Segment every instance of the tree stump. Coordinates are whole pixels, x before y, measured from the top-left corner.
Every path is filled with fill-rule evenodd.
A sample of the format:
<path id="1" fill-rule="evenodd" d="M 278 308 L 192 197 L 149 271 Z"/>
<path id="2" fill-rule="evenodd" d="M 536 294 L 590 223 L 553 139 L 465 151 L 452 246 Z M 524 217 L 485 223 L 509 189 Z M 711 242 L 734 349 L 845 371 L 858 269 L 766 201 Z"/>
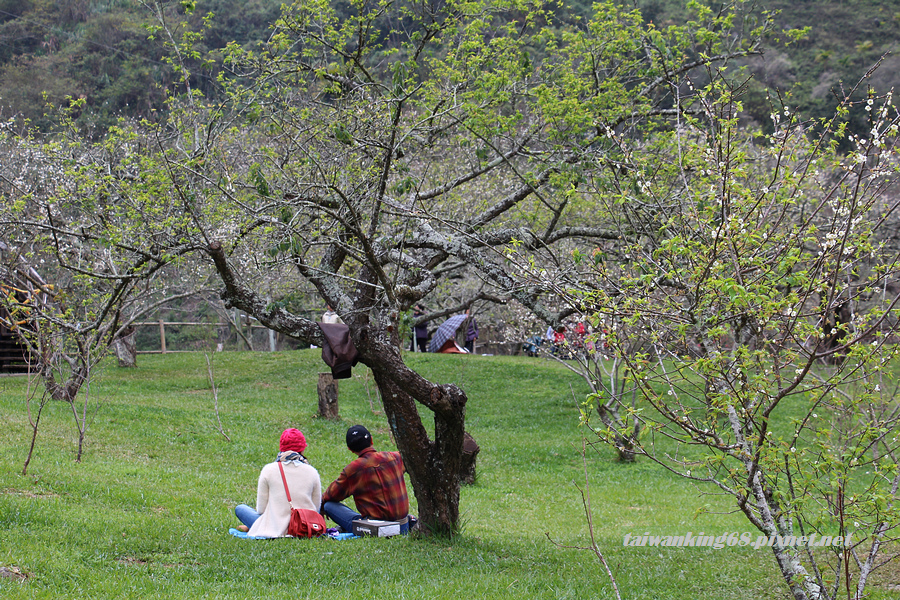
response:
<path id="1" fill-rule="evenodd" d="M 318 416 L 322 418 L 331 419 L 339 419 L 338 397 L 339 393 L 338 381 L 335 381 L 331 373 L 319 373 L 317 388 L 318 396 Z"/>
<path id="2" fill-rule="evenodd" d="M 116 338 L 113 342 L 114 349 L 118 360 L 119 367 L 136 367 L 136 349 L 134 336 L 136 331 L 134 327 L 128 327 L 121 335 Z"/>
<path id="3" fill-rule="evenodd" d="M 463 453 L 459 479 L 461 484 L 470 485 L 475 483 L 476 475 L 476 457 L 480 450 L 479 446 L 470 434 L 467 431 L 464 436 Z"/>

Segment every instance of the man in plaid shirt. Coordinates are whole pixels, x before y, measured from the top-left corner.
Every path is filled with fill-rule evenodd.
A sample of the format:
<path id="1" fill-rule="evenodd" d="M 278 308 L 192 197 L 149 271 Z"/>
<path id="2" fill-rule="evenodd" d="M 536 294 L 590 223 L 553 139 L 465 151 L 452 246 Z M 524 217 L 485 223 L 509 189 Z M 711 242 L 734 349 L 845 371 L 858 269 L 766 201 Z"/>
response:
<path id="1" fill-rule="evenodd" d="M 403 475 L 405 470 L 399 452 L 376 452 L 372 444 L 372 437 L 368 430 L 359 424 L 348 429 L 346 437 L 347 447 L 359 457 L 345 467 L 337 479 L 329 485 L 322 497 L 323 503 L 322 512 L 334 521 L 344 532 L 352 532 L 352 521 L 363 517 L 367 518 L 401 522 L 401 533 L 407 533 L 409 528 L 408 518 L 409 504 L 408 495 Z M 340 502 L 352 495 L 358 512 L 354 511 Z"/>

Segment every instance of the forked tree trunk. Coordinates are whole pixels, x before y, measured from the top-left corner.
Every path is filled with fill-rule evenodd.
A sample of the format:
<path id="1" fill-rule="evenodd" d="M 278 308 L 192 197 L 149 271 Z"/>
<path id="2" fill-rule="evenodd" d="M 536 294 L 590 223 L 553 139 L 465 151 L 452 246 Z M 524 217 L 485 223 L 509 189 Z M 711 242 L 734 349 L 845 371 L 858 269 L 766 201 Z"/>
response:
<path id="1" fill-rule="evenodd" d="M 621 417 L 618 408 L 620 401 L 611 400 L 605 403 L 601 399 L 597 404 L 597 411 L 601 420 L 607 428 L 614 432 L 614 443 L 619 462 L 635 462 L 637 454 L 636 448 L 638 437 L 640 433 L 640 422 L 635 420 L 631 433 L 627 436 L 620 432 L 626 431 L 626 424 Z"/>
<path id="2" fill-rule="evenodd" d="M 432 390 L 432 399 L 448 400 L 449 407 L 445 410 L 434 412 L 435 424 L 435 440 L 430 440 L 420 419 L 415 399 L 384 371 L 376 367 L 373 371 L 382 394 L 384 409 L 411 481 L 418 506 L 420 527 L 424 525 L 427 533 L 452 534 L 458 529 L 460 485 L 459 478 L 462 462 L 466 395 L 454 386 L 435 386 Z M 399 368 L 409 369 L 400 363 Z"/>

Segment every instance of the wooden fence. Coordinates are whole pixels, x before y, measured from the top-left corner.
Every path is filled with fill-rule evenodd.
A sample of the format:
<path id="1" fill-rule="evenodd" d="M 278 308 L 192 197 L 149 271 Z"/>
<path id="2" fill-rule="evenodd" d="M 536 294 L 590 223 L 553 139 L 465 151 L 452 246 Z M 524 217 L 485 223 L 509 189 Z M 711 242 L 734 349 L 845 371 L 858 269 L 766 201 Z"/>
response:
<path id="1" fill-rule="evenodd" d="M 185 326 L 194 326 L 220 328 L 221 327 L 237 327 L 249 329 L 251 340 L 253 330 L 265 330 L 269 332 L 269 338 L 268 351 L 276 351 L 276 343 L 275 332 L 262 325 L 256 324 L 240 325 L 218 322 L 190 322 L 168 321 L 159 320 L 154 322 L 135 322 L 132 326 L 139 327 L 157 327 L 159 334 L 160 350 L 138 350 L 137 354 L 161 354 L 181 352 L 189 352 L 195 350 L 175 350 L 167 348 L 166 333 L 166 327 Z M 217 343 L 217 351 L 223 350 L 223 344 Z"/>

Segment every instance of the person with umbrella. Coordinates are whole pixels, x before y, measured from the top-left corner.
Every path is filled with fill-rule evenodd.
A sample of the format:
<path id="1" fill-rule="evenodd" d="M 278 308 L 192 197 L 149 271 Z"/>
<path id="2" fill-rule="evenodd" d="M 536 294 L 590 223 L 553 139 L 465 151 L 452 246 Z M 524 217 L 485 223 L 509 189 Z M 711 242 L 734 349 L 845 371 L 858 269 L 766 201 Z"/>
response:
<path id="1" fill-rule="evenodd" d="M 469 313 L 454 315 L 441 324 L 434 333 L 429 344 L 429 352 L 448 353 L 466 353 L 466 350 L 458 346 L 455 341 L 456 332 L 460 325 L 466 320 Z"/>

